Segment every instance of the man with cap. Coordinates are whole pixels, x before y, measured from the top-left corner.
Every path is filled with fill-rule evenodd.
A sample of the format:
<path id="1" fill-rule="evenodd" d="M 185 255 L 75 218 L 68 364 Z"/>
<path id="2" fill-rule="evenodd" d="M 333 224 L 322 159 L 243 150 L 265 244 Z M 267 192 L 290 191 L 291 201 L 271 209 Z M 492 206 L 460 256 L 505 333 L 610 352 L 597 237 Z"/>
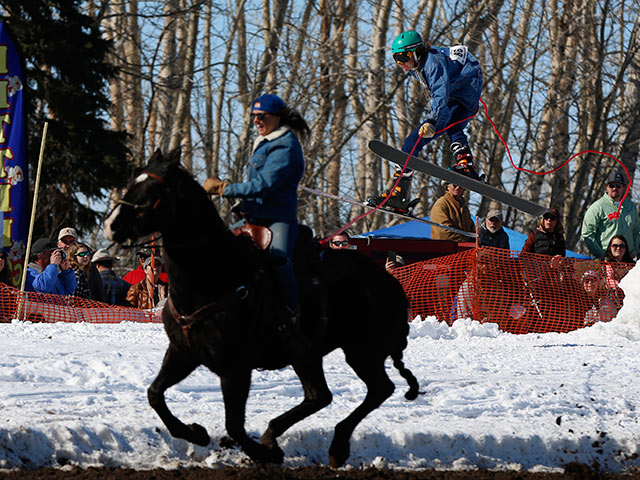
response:
<path id="1" fill-rule="evenodd" d="M 303 153 L 299 138 L 304 140 L 311 131 L 301 114 L 288 107 L 278 95 L 264 94 L 254 100 L 251 107 L 251 117 L 258 134 L 253 144 L 252 154 L 248 161 L 249 169 L 247 182 L 231 183 L 212 176 L 205 181 L 204 188 L 209 194 L 244 200 L 242 211 L 249 222 L 268 227 L 272 232 L 272 241 L 269 249 L 272 255 L 282 258 L 275 270 L 276 281 L 282 298 L 285 312 L 282 324 L 276 327 L 288 335 L 292 354 L 303 353 L 295 351 L 302 342 L 293 339 L 297 329 L 298 311 L 298 288 L 292 264 L 293 252 L 298 229 L 297 208 L 297 189 L 305 169 Z"/>
<path id="2" fill-rule="evenodd" d="M 47 238 L 39 238 L 32 244 L 30 252 L 30 261 L 27 266 L 25 284 L 25 290 L 49 294 L 68 295 L 72 295 L 76 288 L 77 282 L 75 275 L 63 250 L 59 249 L 51 239 Z"/>
<path id="3" fill-rule="evenodd" d="M 66 227 L 61 229 L 58 235 L 58 239 L 57 244 L 58 248 L 66 250 L 70 246 L 78 243 L 78 237 L 77 233 L 75 229 L 70 227 Z"/>
<path id="4" fill-rule="evenodd" d="M 625 199 L 620 210 L 619 218 L 615 218 L 613 214 L 617 211 L 625 192 L 628 181 L 624 170 L 616 169 L 611 172 L 607 179 L 606 192 L 602 197 L 591 204 L 587 210 L 583 219 L 581 236 L 592 255 L 597 258 L 604 258 L 605 252 L 611 238 L 616 235 L 623 235 L 627 240 L 631 256 L 635 258 L 640 252 L 640 219 L 636 205 L 632 202 L 630 194 Z"/>
<path id="5" fill-rule="evenodd" d="M 445 194 L 437 199 L 430 212 L 430 220 L 434 222 L 461 230 L 471 232 L 475 232 L 475 225 L 463 196 L 464 192 L 464 188 L 447 182 L 440 182 L 445 190 Z M 473 237 L 467 237 L 467 236 L 437 227 L 433 226 L 431 230 L 431 239 L 448 240 L 459 242 L 471 242 Z"/>
<path id="6" fill-rule="evenodd" d="M 497 248 L 510 249 L 510 245 L 509 238 L 503 227 L 504 222 L 501 210 L 500 209 L 490 210 L 484 222 L 479 227 L 478 236 L 479 234 L 478 241 L 479 246 L 495 247 Z"/>
<path id="7" fill-rule="evenodd" d="M 117 276 L 113 270 L 113 263 L 117 258 L 111 255 L 108 250 L 103 248 L 96 251 L 92 257 L 92 262 L 96 267 L 100 274 L 104 285 L 105 297 L 105 302 L 112 305 L 127 306 L 131 306 L 126 299 L 127 293 L 131 285 L 127 282 Z"/>

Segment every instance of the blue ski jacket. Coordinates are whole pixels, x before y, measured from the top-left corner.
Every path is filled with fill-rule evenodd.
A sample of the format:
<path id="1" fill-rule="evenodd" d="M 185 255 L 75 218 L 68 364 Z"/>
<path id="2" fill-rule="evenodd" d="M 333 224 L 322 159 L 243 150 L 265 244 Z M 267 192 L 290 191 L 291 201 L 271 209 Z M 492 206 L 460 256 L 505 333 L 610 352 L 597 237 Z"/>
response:
<path id="1" fill-rule="evenodd" d="M 25 291 L 34 291 L 42 293 L 64 295 L 72 295 L 76 289 L 77 283 L 75 275 L 71 268 L 61 271 L 59 270 L 57 265 L 53 264 L 48 265 L 44 270 L 40 271 L 40 265 L 33 263 L 29 263 L 26 274 L 25 285 Z"/>
<path id="2" fill-rule="evenodd" d="M 297 189 L 304 171 L 304 161 L 302 148 L 295 134 L 288 127 L 284 126 L 275 130 L 268 135 L 258 137 L 254 143 L 253 153 L 249 160 L 249 179 L 245 182 L 226 185 L 223 193 L 224 197 L 245 198 L 244 212 L 248 214 L 252 221 L 280 221 L 288 223 L 297 224 Z"/>
<path id="3" fill-rule="evenodd" d="M 432 124 L 437 132 L 446 127 L 450 117 L 450 112 L 447 106 L 454 102 L 461 104 L 466 109 L 472 112 L 477 110 L 483 83 L 481 66 L 478 61 L 468 50 L 466 46 L 459 45 L 450 47 L 439 47 L 433 46 L 429 49 L 422 65 L 417 69 L 410 72 L 420 83 L 427 87 L 431 95 L 431 111 L 427 117 L 426 121 Z"/>

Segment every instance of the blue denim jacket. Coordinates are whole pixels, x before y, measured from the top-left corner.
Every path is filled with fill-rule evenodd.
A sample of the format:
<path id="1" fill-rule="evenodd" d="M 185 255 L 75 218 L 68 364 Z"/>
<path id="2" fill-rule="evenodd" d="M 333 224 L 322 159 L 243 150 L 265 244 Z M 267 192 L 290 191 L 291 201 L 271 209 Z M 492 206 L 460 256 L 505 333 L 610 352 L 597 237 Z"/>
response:
<path id="1" fill-rule="evenodd" d="M 304 160 L 301 146 L 295 134 L 287 127 L 281 127 L 264 137 L 259 137 L 254 144 L 254 150 L 249 160 L 249 179 L 245 182 L 226 185 L 223 196 L 245 199 L 244 211 L 253 219 L 280 221 L 297 224 L 297 188 L 304 171 Z"/>

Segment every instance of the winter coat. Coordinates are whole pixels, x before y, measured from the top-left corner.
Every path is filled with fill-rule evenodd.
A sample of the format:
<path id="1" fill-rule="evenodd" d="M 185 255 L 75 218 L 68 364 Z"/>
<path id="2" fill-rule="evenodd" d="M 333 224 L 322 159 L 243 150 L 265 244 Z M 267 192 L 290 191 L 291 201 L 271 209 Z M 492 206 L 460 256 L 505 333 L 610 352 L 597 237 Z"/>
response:
<path id="1" fill-rule="evenodd" d="M 72 295 L 76 289 L 77 283 L 76 278 L 72 269 L 60 270 L 56 264 L 50 264 L 43 269 L 39 264 L 32 262 L 27 265 L 27 274 L 25 282 L 25 291 L 32 291 L 49 294 L 68 295 Z"/>
<path id="2" fill-rule="evenodd" d="M 127 293 L 130 287 L 130 284 L 117 276 L 113 270 L 104 270 L 100 273 L 105 289 L 105 302 L 112 305 L 127 306 L 127 307 L 132 306 L 127 302 L 126 297 Z"/>
<path id="3" fill-rule="evenodd" d="M 412 70 L 411 74 L 430 90 L 431 98 L 431 110 L 426 120 L 434 126 L 436 132 L 446 127 L 449 120 L 446 106 L 452 103 L 459 103 L 468 110 L 473 112 L 477 110 L 482 88 L 482 71 L 478 60 L 469 52 L 465 46 L 443 47 L 432 46 L 428 51 L 423 65 L 417 70 Z"/>
<path id="4" fill-rule="evenodd" d="M 268 224 L 276 221 L 297 224 L 297 190 L 304 171 L 304 161 L 302 148 L 295 134 L 288 127 L 284 126 L 275 130 L 266 136 L 259 136 L 254 143 L 254 149 L 249 161 L 249 178 L 247 182 L 226 185 L 223 193 L 224 197 L 245 198 L 244 210 L 249 216 L 251 221 L 263 224 Z"/>
<path id="5" fill-rule="evenodd" d="M 502 227 L 495 232 L 491 232 L 483 222 L 479 228 L 478 234 L 479 236 L 479 246 L 493 247 L 505 249 L 510 249 L 510 244 L 508 235 Z"/>
<path id="6" fill-rule="evenodd" d="M 637 208 L 628 195 L 623 203 L 619 219 L 608 220 L 608 215 L 617 211 L 618 204 L 605 193 L 602 197 L 594 202 L 587 210 L 583 219 L 581 236 L 593 256 L 597 258 L 603 258 L 607 247 L 612 237 L 616 235 L 623 235 L 627 241 L 630 255 L 635 258 L 640 251 L 640 219 Z"/>
<path id="7" fill-rule="evenodd" d="M 156 285 L 154 289 L 154 302 L 150 303 L 149 291 L 146 278 L 145 279 L 131 286 L 128 291 L 127 296 L 127 301 L 135 308 L 147 309 L 154 308 L 158 303 L 160 301 L 164 299 L 166 295 L 166 286 L 162 284 Z"/>
<path id="8" fill-rule="evenodd" d="M 87 275 L 81 270 L 74 270 L 74 274 L 76 278 L 77 284 L 76 288 L 73 294 L 74 296 L 87 299 L 91 299 L 91 292 L 89 284 Z"/>
<path id="9" fill-rule="evenodd" d="M 475 232 L 475 225 L 469 211 L 462 198 L 460 202 L 452 195 L 447 191 L 443 196 L 437 199 L 430 212 L 430 221 L 453 227 L 464 231 Z M 431 239 L 450 240 L 457 242 L 467 242 L 472 241 L 472 237 L 469 237 L 437 227 L 433 226 L 431 230 Z"/>
<path id="10" fill-rule="evenodd" d="M 522 249 L 522 253 L 526 252 L 553 256 L 557 255 L 566 256 L 566 245 L 564 235 L 558 232 L 549 232 L 538 226 L 535 230 L 531 230 Z"/>

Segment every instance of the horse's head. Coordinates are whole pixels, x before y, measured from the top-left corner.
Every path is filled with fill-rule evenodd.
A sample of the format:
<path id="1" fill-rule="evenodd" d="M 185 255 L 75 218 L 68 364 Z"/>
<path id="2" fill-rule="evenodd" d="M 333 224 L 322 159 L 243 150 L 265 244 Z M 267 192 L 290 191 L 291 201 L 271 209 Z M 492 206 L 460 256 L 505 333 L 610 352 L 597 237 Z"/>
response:
<path id="1" fill-rule="evenodd" d="M 131 183 L 122 199 L 118 201 L 116 206 L 105 222 L 104 230 L 106 238 L 121 243 L 127 240 L 134 240 L 150 233 L 161 231 L 162 223 L 170 213 L 171 203 L 176 199 L 176 177 L 189 176 L 180 166 L 180 149 L 175 149 L 164 156 L 158 148 L 142 171 Z"/>

